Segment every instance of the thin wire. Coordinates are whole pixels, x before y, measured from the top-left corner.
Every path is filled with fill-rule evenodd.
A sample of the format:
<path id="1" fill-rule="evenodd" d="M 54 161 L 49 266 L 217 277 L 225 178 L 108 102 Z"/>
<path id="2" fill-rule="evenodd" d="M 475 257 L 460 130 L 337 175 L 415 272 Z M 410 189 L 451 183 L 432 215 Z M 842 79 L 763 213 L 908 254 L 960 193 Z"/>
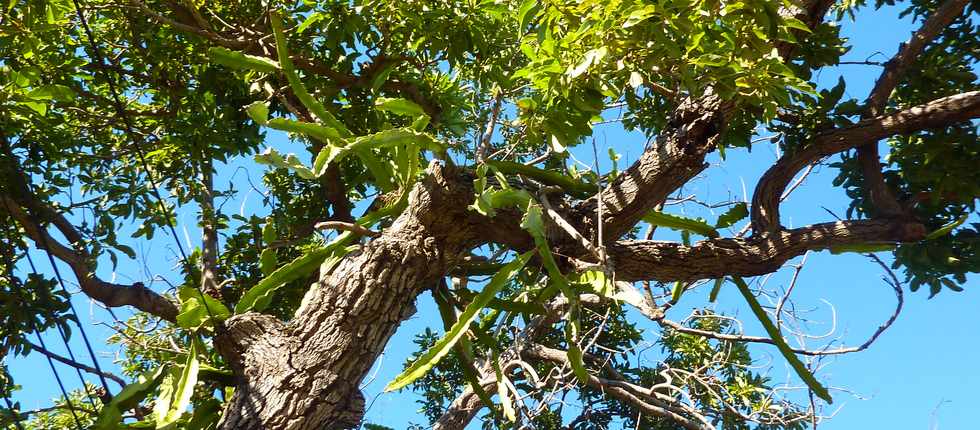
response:
<path id="1" fill-rule="evenodd" d="M 66 403 L 78 429 L 79 430 L 83 429 L 80 420 L 75 411 L 75 407 L 72 403 L 67 391 L 54 365 L 52 358 L 49 356 L 45 355 L 50 368 L 63 395 Z M 35 333 L 42 348 L 48 349 L 35 323 Z"/>
<path id="2" fill-rule="evenodd" d="M 11 401 L 9 397 L 5 395 L 4 398 L 6 404 L 11 414 L 15 427 L 19 430 L 25 430 L 21 423 L 21 418 L 19 413 L 14 412 L 14 406 Z"/>
<path id="3" fill-rule="evenodd" d="M 159 191 L 159 187 L 146 161 L 140 142 L 136 139 L 133 125 L 122 103 L 113 78 L 110 74 L 106 80 L 112 97 L 117 115 L 123 120 L 127 136 L 132 142 L 141 165 L 151 185 L 151 192 L 156 199 L 169 229 L 175 241 L 185 267 L 190 268 L 187 255 L 175 230 L 175 224 L 166 208 L 165 202 Z M 72 0 L 81 25 L 85 33 L 99 70 L 104 70 L 106 66 L 104 58 L 84 15 L 79 0 Z M 215 328 L 220 330 L 220 325 L 215 318 L 199 285 L 194 285 L 200 296 L 202 303 L 211 320 L 215 322 Z"/>
<path id="4" fill-rule="evenodd" d="M 87 395 L 89 401 L 93 408 L 97 408 L 93 395 L 90 390 L 80 369 L 75 366 L 75 370 L 82 385 Z M 76 358 L 68 341 L 66 334 L 60 324 L 55 324 L 68 353 L 70 359 L 75 362 L 80 362 Z M 38 274 L 36 267 L 29 253 L 25 251 L 25 255 L 34 275 Z M 93 355 L 93 361 L 104 385 L 106 382 L 97 361 Z M 84 328 L 79 324 L 77 324 L 81 330 L 84 338 Z M 107 394 L 109 394 L 108 387 L 104 387 Z M 76 323 L 78 322 L 77 312 L 75 315 Z M 62 289 L 65 289 L 64 284 L 61 284 Z M 68 301 L 71 305 L 70 295 Z M 72 307 L 72 311 L 74 314 L 74 308 Z"/>
<path id="5" fill-rule="evenodd" d="M 54 376 L 70 412 L 74 420 L 78 430 L 83 430 L 80 420 L 75 411 L 75 408 L 59 375 L 52 359 L 49 355 L 44 355 Z M 35 334 L 41 347 L 49 351 L 38 327 L 36 321 L 33 321 L 32 324 Z M 12 265 L 7 265 L 7 274 L 12 282 L 14 282 L 13 270 Z"/>
<path id="6" fill-rule="evenodd" d="M 94 397 L 80 369 L 76 367 L 75 371 L 91 405 L 97 409 Z M 78 362 L 68 341 L 68 338 L 61 325 L 56 323 L 55 325 L 68 353 L 72 361 Z M 74 315 L 76 322 L 87 345 L 88 340 L 83 327 L 79 322 L 78 316 L 71 302 L 70 292 L 68 302 Z M 100 376 L 107 395 L 110 393 L 107 386 L 105 379 L 99 366 L 98 361 L 93 354 L 92 356 L 93 362 Z M 29 252 L 25 251 L 25 255 L 31 268 L 32 273 L 37 276 L 38 274 L 37 268 L 31 257 Z M 62 289 L 68 293 L 61 278 L 53 259 L 51 261 L 59 280 Z M 4 199 L 4 205 L 9 213 L 11 212 L 10 207 Z M 12 280 L 13 275 L 11 269 L 10 274 Z M 45 248 L 47 248 L 46 241 L 45 242 Z M 45 237 L 41 234 L 42 239 Z M 47 254 L 51 258 L 50 253 Z M 40 229 L 40 226 L 35 227 Z"/>

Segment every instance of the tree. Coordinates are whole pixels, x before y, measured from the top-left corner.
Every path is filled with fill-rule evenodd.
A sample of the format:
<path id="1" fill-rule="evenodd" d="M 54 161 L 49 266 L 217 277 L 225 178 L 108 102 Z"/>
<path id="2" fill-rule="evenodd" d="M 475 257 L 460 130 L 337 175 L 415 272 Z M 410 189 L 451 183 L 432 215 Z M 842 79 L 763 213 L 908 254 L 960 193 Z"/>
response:
<path id="1" fill-rule="evenodd" d="M 830 393 L 800 358 L 866 349 L 808 350 L 789 346 L 781 333 L 793 314 L 762 307 L 746 278 L 769 274 L 807 251 L 894 252 L 894 269 L 902 269 L 910 289 L 961 290 L 967 274 L 980 271 L 980 225 L 966 223 L 980 195 L 979 99 L 976 67 L 980 30 L 970 19 L 980 2 L 914 0 L 902 6 L 920 25 L 891 60 L 869 64 L 882 72 L 864 100 L 843 99 L 847 81 L 818 91 L 814 73 L 839 63 L 849 48 L 833 21 L 866 6 L 863 2 L 801 1 L 430 1 L 214 2 L 14 0 L 4 7 L 0 37 L 0 196 L 3 342 L 0 355 L 39 352 L 90 373 L 103 383 L 71 394 L 52 410 L 27 412 L 8 402 L 3 421 L 47 429 L 81 423 L 99 428 L 319 429 L 361 426 L 366 404 L 358 386 L 423 292 L 432 292 L 444 326 L 419 336 L 420 351 L 388 388 L 413 387 L 426 395 L 423 407 L 437 428 L 464 428 L 483 409 L 486 426 L 600 428 L 614 421 L 644 428 L 799 428 L 816 422 L 815 397 L 831 403 Z M 85 295 L 109 308 L 128 307 L 138 312 L 117 326 L 125 379 L 53 353 L 27 336 L 53 328 L 70 337 L 75 319 L 64 284 L 73 280 Z M 711 221 L 670 212 L 680 189 L 707 169 L 706 157 L 761 145 L 777 148 L 780 155 L 756 184 L 750 202 L 723 201 L 724 214 Z M 780 205 L 813 168 L 831 158 L 851 203 L 846 218 L 790 229 L 781 224 Z M 107 268 L 136 260 L 133 245 L 162 233 L 173 237 L 181 276 L 167 291 L 106 280 Z M 669 321 L 664 314 L 687 290 L 737 287 L 767 334 L 746 336 L 725 317 L 704 308 L 686 322 Z M 602 172 L 574 158 L 589 149 L 593 128 L 612 105 L 623 109 L 622 126 L 649 138 L 629 145 L 643 154 L 627 166 Z M 773 344 L 808 387 L 810 406 L 779 396 L 772 381 L 751 370 L 750 344 Z M 262 211 L 249 216 L 222 208 L 222 202 L 240 195 L 242 183 L 221 188 L 214 179 L 252 158 L 264 166 Z M 628 360 L 641 339 L 637 317 L 661 325 L 665 359 L 654 367 Z M 201 246 L 186 251 L 176 231 L 177 213 L 189 207 L 197 213 Z M 308 158 L 261 147 L 270 130 L 285 132 L 310 153 Z M 39 274 L 28 250 L 40 250 L 71 273 Z M 593 404 L 575 418 L 562 411 L 560 399 L 570 392 Z M 666 228 L 680 232 L 677 241 L 651 240 L 652 233 Z M 8 401 L 16 385 L 4 375 L 0 389 Z M 128 385 L 109 389 L 106 378 Z"/>

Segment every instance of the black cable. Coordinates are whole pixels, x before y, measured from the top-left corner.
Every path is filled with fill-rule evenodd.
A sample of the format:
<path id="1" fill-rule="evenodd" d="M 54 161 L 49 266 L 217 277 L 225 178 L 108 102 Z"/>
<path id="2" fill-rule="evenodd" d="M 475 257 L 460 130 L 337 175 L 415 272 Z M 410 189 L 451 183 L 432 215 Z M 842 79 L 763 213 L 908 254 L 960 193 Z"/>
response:
<path id="1" fill-rule="evenodd" d="M 81 370 L 76 367 L 75 371 L 93 409 L 97 409 L 94 397 L 87 384 Z M 55 325 L 68 353 L 70 359 L 75 362 L 79 362 L 76 358 L 68 341 L 66 334 L 60 324 L 56 323 Z M 79 322 L 77 313 L 74 308 L 71 302 L 70 292 L 69 294 L 68 303 L 70 305 L 78 326 L 82 333 L 86 343 L 89 343 L 83 327 Z M 109 393 L 105 379 L 99 366 L 98 362 L 93 353 L 92 357 L 95 367 L 102 379 L 103 385 L 108 395 Z M 38 275 L 37 268 L 31 257 L 29 252 L 25 251 L 25 256 L 34 275 Z M 61 278 L 56 265 L 52 259 L 52 264 L 58 277 L 61 287 L 67 293 L 68 293 Z M 10 207 L 4 199 L 4 205 L 7 211 L 11 212 Z M 12 269 L 9 273 L 13 282 Z M 35 227 L 40 229 L 40 225 Z M 45 242 L 45 248 L 47 248 L 46 241 Z M 14 266 L 11 261 L 10 266 Z M 51 257 L 49 252 L 49 258 Z"/>
<path id="2" fill-rule="evenodd" d="M 78 430 L 83 430 L 83 427 L 73 405 L 66 389 L 54 365 L 53 359 L 49 356 L 45 355 L 50 368 L 63 395 L 66 403 Z M 39 331 L 35 324 L 35 333 L 42 348 L 48 349 Z"/>
<path id="3" fill-rule="evenodd" d="M 134 128 L 130 119 L 126 112 L 119 96 L 113 77 L 109 75 L 106 80 L 113 100 L 114 107 L 118 116 L 123 120 L 127 136 L 132 142 L 141 165 L 151 185 L 151 192 L 156 199 L 172 236 L 176 243 L 184 265 L 189 269 L 188 257 L 181 244 L 175 229 L 175 224 L 166 208 L 164 200 L 159 192 L 159 187 L 147 163 L 139 140 L 135 138 Z M 72 0 L 78 17 L 86 36 L 99 70 L 105 70 L 106 66 L 104 58 L 84 15 L 79 0 Z M 215 318 L 199 285 L 194 286 L 198 292 L 205 310 L 215 325 L 216 331 L 221 326 Z"/>
<path id="4" fill-rule="evenodd" d="M 83 430 L 80 420 L 75 411 L 75 408 L 61 379 L 57 371 L 52 358 L 46 354 L 45 357 L 54 376 L 71 414 L 78 430 Z M 50 351 L 44 341 L 36 321 L 32 321 L 32 326 L 39 343 L 43 349 Z M 14 282 L 13 269 L 12 264 L 6 264 L 7 271 L 7 275 L 12 282 Z M 33 269 L 33 262 L 29 260 Z"/>
<path id="5" fill-rule="evenodd" d="M 93 407 L 95 409 L 97 409 L 93 394 L 91 392 L 80 369 L 75 366 L 75 370 L 81 384 L 87 395 L 89 402 Z M 80 362 L 76 358 L 68 341 L 68 338 L 61 325 L 56 323 L 55 325 L 62 340 L 65 346 L 70 359 L 75 362 Z M 25 255 L 34 274 L 38 273 L 35 265 L 29 253 L 25 251 Z M 98 361 L 93 357 L 93 361 L 100 377 L 102 376 L 102 372 L 98 365 Z M 84 338 L 84 330 L 80 324 L 77 324 L 82 331 Z M 104 386 L 107 394 L 109 393 L 108 388 Z M 77 322 L 78 317 L 76 312 L 75 317 Z M 68 301 L 71 304 L 70 294 Z M 64 290 L 64 284 L 60 285 Z M 105 385 L 105 380 L 103 376 L 102 378 Z M 74 308 L 71 309 L 74 313 Z"/>
<path id="6" fill-rule="evenodd" d="M 75 319 L 75 323 L 79 328 L 83 341 L 96 369 L 99 373 L 100 380 L 107 394 L 110 393 L 108 385 L 85 330 L 82 324 L 79 316 L 71 300 L 71 295 L 65 285 L 57 265 L 51 253 L 45 236 L 46 230 L 40 230 L 41 226 L 37 225 L 44 247 L 48 259 L 55 273 L 57 279 L 63 291 L 69 295 L 67 302 L 70 310 Z M 61 327 L 58 326 L 59 332 L 68 347 L 67 340 Z M 74 358 L 69 346 L 69 354 Z"/>

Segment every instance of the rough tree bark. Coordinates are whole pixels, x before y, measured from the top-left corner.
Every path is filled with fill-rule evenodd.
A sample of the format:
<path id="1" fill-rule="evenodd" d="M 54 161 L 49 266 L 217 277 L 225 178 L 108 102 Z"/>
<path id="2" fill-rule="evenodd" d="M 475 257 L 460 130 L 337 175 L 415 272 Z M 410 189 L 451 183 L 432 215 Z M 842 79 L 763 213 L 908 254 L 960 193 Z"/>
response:
<path id="1" fill-rule="evenodd" d="M 433 163 L 425 179 L 411 191 L 408 208 L 380 237 L 365 244 L 319 280 L 307 294 L 291 322 L 283 323 L 269 316 L 253 313 L 236 316 L 227 321 L 227 331 L 220 337 L 225 354 L 235 357 L 241 380 L 221 425 L 222 429 L 307 429 L 346 428 L 358 425 L 363 414 L 364 402 L 358 386 L 402 321 L 415 313 L 414 299 L 438 278 L 473 245 L 477 237 L 475 223 L 487 224 L 466 208 L 472 198 L 472 184 L 455 183 L 452 170 Z"/>

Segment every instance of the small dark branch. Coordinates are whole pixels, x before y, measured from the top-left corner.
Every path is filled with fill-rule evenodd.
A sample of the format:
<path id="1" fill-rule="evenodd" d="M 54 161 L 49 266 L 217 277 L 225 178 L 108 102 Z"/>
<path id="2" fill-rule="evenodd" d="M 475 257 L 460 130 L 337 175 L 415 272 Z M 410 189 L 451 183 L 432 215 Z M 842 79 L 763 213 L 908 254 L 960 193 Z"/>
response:
<path id="1" fill-rule="evenodd" d="M 315 224 L 315 229 L 328 229 L 348 231 L 357 234 L 374 238 L 378 237 L 382 234 L 355 223 L 350 223 L 339 221 L 326 221 Z"/>
<path id="2" fill-rule="evenodd" d="M 464 391 L 453 400 L 443 414 L 433 425 L 432 430 L 457 430 L 465 428 L 475 417 L 479 411 L 486 407 L 471 386 L 467 385 Z M 495 389 L 496 383 L 495 379 L 485 377 L 481 374 L 480 383 L 485 391 L 491 392 Z M 488 369 L 483 370 L 489 370 L 492 377 L 492 370 Z"/>
<path id="3" fill-rule="evenodd" d="M 128 383 L 120 377 L 111 373 L 103 371 L 101 372 L 94 368 L 50 351 L 36 344 L 28 342 L 31 349 L 56 361 L 94 375 L 101 376 L 114 381 L 121 387 L 125 387 Z"/>
<path id="4" fill-rule="evenodd" d="M 973 91 L 943 98 L 887 115 L 880 116 L 863 120 L 852 126 L 825 131 L 808 142 L 800 149 L 782 156 L 762 177 L 755 188 L 752 207 L 752 225 L 755 233 L 779 230 L 779 199 L 794 176 L 805 167 L 833 154 L 890 136 L 931 128 L 945 126 L 980 117 L 980 91 Z"/>
<path id="5" fill-rule="evenodd" d="M 604 259 L 602 249 L 595 245 L 580 233 L 553 208 L 548 199 L 545 190 L 539 193 L 539 199 L 547 216 L 551 220 L 581 246 L 585 249 L 602 264 Z"/>
<path id="6" fill-rule="evenodd" d="M 661 400 L 649 395 L 644 395 L 642 388 L 618 379 L 608 379 L 590 375 L 586 385 L 596 389 L 601 390 L 610 396 L 630 404 L 647 414 L 668 419 L 689 430 L 703 430 L 711 427 L 702 424 L 675 411 L 676 407 L 672 407 Z M 570 366 L 566 351 L 551 348 L 537 344 L 527 345 L 523 352 L 528 357 L 552 362 L 559 365 Z"/>
<path id="7" fill-rule="evenodd" d="M 791 258 L 798 256 L 809 250 L 820 250 L 837 246 L 863 244 L 887 244 L 920 240 L 925 236 L 925 227 L 920 224 L 911 222 L 907 223 L 885 220 L 859 220 L 817 224 L 801 228 L 770 233 L 763 233 L 747 238 L 726 238 L 705 240 L 692 246 L 687 246 L 673 242 L 649 241 L 620 241 L 611 245 L 608 250 L 618 280 L 630 282 L 643 280 L 672 281 L 693 281 L 701 279 L 714 279 L 730 275 L 755 276 L 775 271 Z"/>
<path id="8" fill-rule="evenodd" d="M 178 310 L 174 303 L 139 283 L 123 285 L 106 282 L 96 276 L 93 270 L 94 258 L 86 248 L 84 239 L 74 226 L 60 213 L 39 199 L 31 190 L 26 176 L 22 170 L 5 137 L 0 136 L 0 212 L 7 212 L 21 227 L 38 248 L 48 250 L 53 255 L 70 266 L 82 290 L 85 294 L 109 307 L 116 307 L 128 305 L 170 321 L 175 321 Z M 49 223 L 55 226 L 71 244 L 71 248 L 62 244 L 54 238 L 42 227 L 42 223 Z"/>
<path id="9" fill-rule="evenodd" d="M 873 254 L 866 254 L 885 271 L 888 276 L 885 280 L 888 285 L 892 287 L 895 292 L 897 303 L 895 310 L 889 318 L 877 328 L 873 334 L 861 345 L 853 347 L 844 347 L 833 349 L 810 350 L 806 349 L 792 349 L 795 353 L 808 356 L 817 356 L 838 355 L 859 352 L 867 349 L 887 330 L 892 326 L 903 309 L 904 301 L 904 296 L 900 282 L 892 270 L 880 258 Z M 720 340 L 740 342 L 775 344 L 771 338 L 720 333 L 686 327 L 676 322 L 660 318 L 653 320 L 662 326 L 678 332 Z"/>
<path id="10" fill-rule="evenodd" d="M 143 2 L 138 0 L 130 0 L 130 3 L 138 9 L 145 15 L 161 24 L 169 25 L 183 32 L 197 35 L 229 49 L 241 49 L 250 43 L 243 40 L 230 39 L 212 31 L 197 26 L 192 23 L 185 23 L 170 18 L 152 9 Z"/>
<path id="11" fill-rule="evenodd" d="M 934 12 L 912 36 L 908 42 L 901 45 L 896 55 L 886 63 L 885 67 L 866 101 L 866 111 L 862 117 L 869 118 L 883 114 L 889 97 L 907 70 L 934 39 L 954 20 L 960 15 L 969 0 L 947 0 Z M 877 141 L 871 141 L 857 148 L 857 157 L 865 182 L 865 190 L 873 206 L 876 210 L 875 216 L 888 217 L 901 217 L 904 213 L 903 207 L 884 180 Z"/>

